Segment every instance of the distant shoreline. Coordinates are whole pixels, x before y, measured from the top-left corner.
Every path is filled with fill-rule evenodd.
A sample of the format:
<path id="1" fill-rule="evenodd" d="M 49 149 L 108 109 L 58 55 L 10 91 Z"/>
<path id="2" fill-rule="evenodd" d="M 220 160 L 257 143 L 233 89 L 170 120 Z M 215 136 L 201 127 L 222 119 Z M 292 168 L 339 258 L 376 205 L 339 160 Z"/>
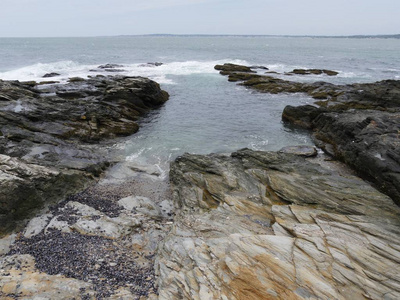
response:
<path id="1" fill-rule="evenodd" d="M 142 35 L 118 35 L 114 37 L 119 37 L 140 36 L 156 36 L 187 37 L 192 37 L 190 36 L 199 37 L 216 37 L 220 36 L 233 37 L 291 37 L 289 38 L 296 37 L 322 38 L 400 38 L 400 34 L 384 35 L 343 35 L 345 36 L 337 35 L 333 36 L 325 35 L 257 35 L 247 34 L 249 35 L 243 34 L 188 34 L 146 34 Z"/>
<path id="2" fill-rule="evenodd" d="M 52 36 L 46 37 L 0 37 L 0 39 L 28 38 L 102 38 L 125 37 L 260 37 L 283 38 L 340 38 L 363 39 L 376 39 L 374 38 L 383 39 L 400 39 L 400 34 L 393 34 L 371 35 L 336 35 L 332 36 L 326 35 L 263 35 L 241 34 L 139 34 L 135 35 L 120 35 L 98 36 L 64 36 L 56 37 Z"/>

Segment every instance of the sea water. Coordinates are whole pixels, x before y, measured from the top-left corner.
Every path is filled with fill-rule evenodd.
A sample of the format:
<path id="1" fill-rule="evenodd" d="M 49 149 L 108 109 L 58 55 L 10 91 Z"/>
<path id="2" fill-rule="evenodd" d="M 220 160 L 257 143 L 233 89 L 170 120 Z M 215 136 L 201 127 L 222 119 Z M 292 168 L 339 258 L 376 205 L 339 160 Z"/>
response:
<path id="1" fill-rule="evenodd" d="M 148 77 L 160 83 L 162 88 L 170 94 L 170 100 L 161 108 L 151 113 L 141 121 L 139 132 L 115 147 L 124 154 L 125 160 L 144 165 L 156 165 L 163 175 L 167 173 L 169 161 L 186 152 L 203 154 L 212 152 L 227 153 L 245 147 L 257 150 L 276 150 L 289 145 L 312 145 L 309 133 L 286 126 L 281 120 L 281 113 L 286 105 L 313 104 L 313 99 L 303 94 L 261 94 L 230 82 L 213 69 L 215 65 L 228 62 L 247 65 L 260 65 L 282 74 L 297 68 L 320 68 L 338 71 L 340 75 L 332 77 L 324 75 L 291 76 L 275 75 L 281 78 L 296 81 L 326 81 L 338 84 L 345 84 L 357 82 L 373 82 L 386 79 L 400 79 L 400 39 L 373 39 L 241 36 L 123 36 L 117 37 L 63 38 L 0 38 L 0 79 L 32 80 L 43 81 L 43 74 L 54 72 L 61 74 L 50 79 L 66 82 L 69 77 L 81 77 L 118 74 Z M 96 67 L 108 63 L 121 64 L 120 72 L 108 73 Z M 148 65 L 160 61 L 161 66 Z"/>

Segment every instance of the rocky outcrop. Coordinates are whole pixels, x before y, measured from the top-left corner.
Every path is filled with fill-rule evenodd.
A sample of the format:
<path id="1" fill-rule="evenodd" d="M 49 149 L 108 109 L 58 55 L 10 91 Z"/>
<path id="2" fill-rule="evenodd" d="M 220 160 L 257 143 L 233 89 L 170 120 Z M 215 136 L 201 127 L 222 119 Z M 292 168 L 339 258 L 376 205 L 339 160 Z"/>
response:
<path id="1" fill-rule="evenodd" d="M 223 64 L 225 65 L 217 65 L 213 68 L 215 68 L 215 70 L 219 70 L 221 74 L 225 75 L 229 73 L 230 72 L 238 72 L 255 73 L 255 71 L 253 71 L 251 67 L 244 66 L 235 64 L 227 63 Z"/>
<path id="2" fill-rule="evenodd" d="M 201 156 L 185 154 L 172 164 L 170 175 L 174 201 L 178 211 L 171 231 L 159 247 L 156 268 L 159 278 L 159 299 L 398 299 L 400 295 L 399 281 L 400 253 L 400 210 L 389 197 L 377 191 L 367 183 L 349 173 L 339 163 L 325 161 L 317 157 L 305 159 L 288 153 L 257 152 L 245 149 L 234 153 L 230 156 L 218 155 Z"/>
<path id="3" fill-rule="evenodd" d="M 0 182 L 0 235 L 16 221 L 29 215 L 29 211 L 42 206 L 44 202 L 60 200 L 67 193 L 80 189 L 94 176 L 99 176 L 109 164 L 107 154 L 106 144 L 108 140 L 135 133 L 138 129 L 137 119 L 150 110 L 159 107 L 168 99 L 168 94 L 160 89 L 158 84 L 146 78 L 117 76 L 113 77 L 97 76 L 89 79 L 71 78 L 67 84 L 37 85 L 33 83 L 23 83 L 16 81 L 0 81 L 0 161 L 1 165 Z"/>
<path id="4" fill-rule="evenodd" d="M 330 76 L 335 76 L 339 74 L 337 71 L 330 70 L 324 69 L 294 69 L 294 70 L 286 74 L 293 75 L 293 74 L 300 75 L 320 75 L 324 74 Z"/>
<path id="5" fill-rule="evenodd" d="M 313 137 L 316 144 L 331 155 L 343 161 L 376 184 L 379 189 L 388 194 L 400 205 L 400 140 L 399 136 L 400 128 L 400 81 L 384 81 L 373 84 L 360 84 L 354 85 L 354 90 L 344 94 L 340 97 L 320 103 L 322 107 L 304 106 L 296 107 L 288 106 L 284 109 L 282 119 L 295 125 L 313 130 Z"/>
<path id="6" fill-rule="evenodd" d="M 360 83 L 345 85 L 336 85 L 324 82 L 304 83 L 289 81 L 270 76 L 237 72 L 232 72 L 228 74 L 230 81 L 239 82 L 243 85 L 261 92 L 270 93 L 305 93 L 318 100 L 314 106 L 308 105 L 298 107 L 288 106 L 283 110 L 282 119 L 291 124 L 313 130 L 313 136 L 316 144 L 328 153 L 343 161 L 365 177 L 374 182 L 377 188 L 391 196 L 400 205 L 400 154 L 399 150 L 400 114 L 400 81 L 394 80 L 388 80 L 372 83 Z"/>

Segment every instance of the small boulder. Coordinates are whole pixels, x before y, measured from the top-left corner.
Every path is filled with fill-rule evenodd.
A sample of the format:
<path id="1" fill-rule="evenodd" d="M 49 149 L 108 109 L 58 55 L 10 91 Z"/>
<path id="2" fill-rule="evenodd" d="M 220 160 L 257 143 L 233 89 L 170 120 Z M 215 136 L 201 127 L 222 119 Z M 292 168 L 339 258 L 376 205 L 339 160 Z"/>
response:
<path id="1" fill-rule="evenodd" d="M 50 72 L 52 73 L 46 73 L 46 74 L 41 77 L 43 78 L 48 78 L 53 77 L 60 76 L 60 74 L 55 72 Z"/>
<path id="2" fill-rule="evenodd" d="M 323 110 L 311 105 L 305 105 L 296 107 L 288 105 L 284 109 L 282 116 L 282 120 L 290 123 L 299 127 L 307 129 L 312 129 L 312 122 Z"/>
<path id="3" fill-rule="evenodd" d="M 123 65 L 115 64 L 104 64 L 106 65 L 101 65 L 97 68 L 102 69 L 108 69 L 119 68 L 123 67 Z"/>
<path id="4" fill-rule="evenodd" d="M 240 72 L 253 73 L 257 73 L 251 69 L 251 67 L 240 65 L 228 63 L 223 64 L 225 65 L 217 65 L 213 68 L 220 71 L 229 72 Z"/>
<path id="5" fill-rule="evenodd" d="M 85 81 L 85 79 L 80 77 L 72 77 L 68 79 L 68 82 L 72 83 L 75 82 L 80 82 Z"/>

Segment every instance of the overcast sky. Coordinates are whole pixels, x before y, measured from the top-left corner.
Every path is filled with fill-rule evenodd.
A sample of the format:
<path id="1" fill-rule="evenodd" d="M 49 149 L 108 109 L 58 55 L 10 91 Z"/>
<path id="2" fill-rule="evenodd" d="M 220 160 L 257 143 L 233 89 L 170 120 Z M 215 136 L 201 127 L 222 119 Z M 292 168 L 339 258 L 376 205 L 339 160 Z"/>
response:
<path id="1" fill-rule="evenodd" d="M 250 0 L 58 0 L 0 0 L 0 37 L 7 37 L 89 36 L 126 35 L 167 33 L 172 34 L 244 34 L 287 35 L 342 35 L 365 34 L 400 34 L 400 0 Z"/>

